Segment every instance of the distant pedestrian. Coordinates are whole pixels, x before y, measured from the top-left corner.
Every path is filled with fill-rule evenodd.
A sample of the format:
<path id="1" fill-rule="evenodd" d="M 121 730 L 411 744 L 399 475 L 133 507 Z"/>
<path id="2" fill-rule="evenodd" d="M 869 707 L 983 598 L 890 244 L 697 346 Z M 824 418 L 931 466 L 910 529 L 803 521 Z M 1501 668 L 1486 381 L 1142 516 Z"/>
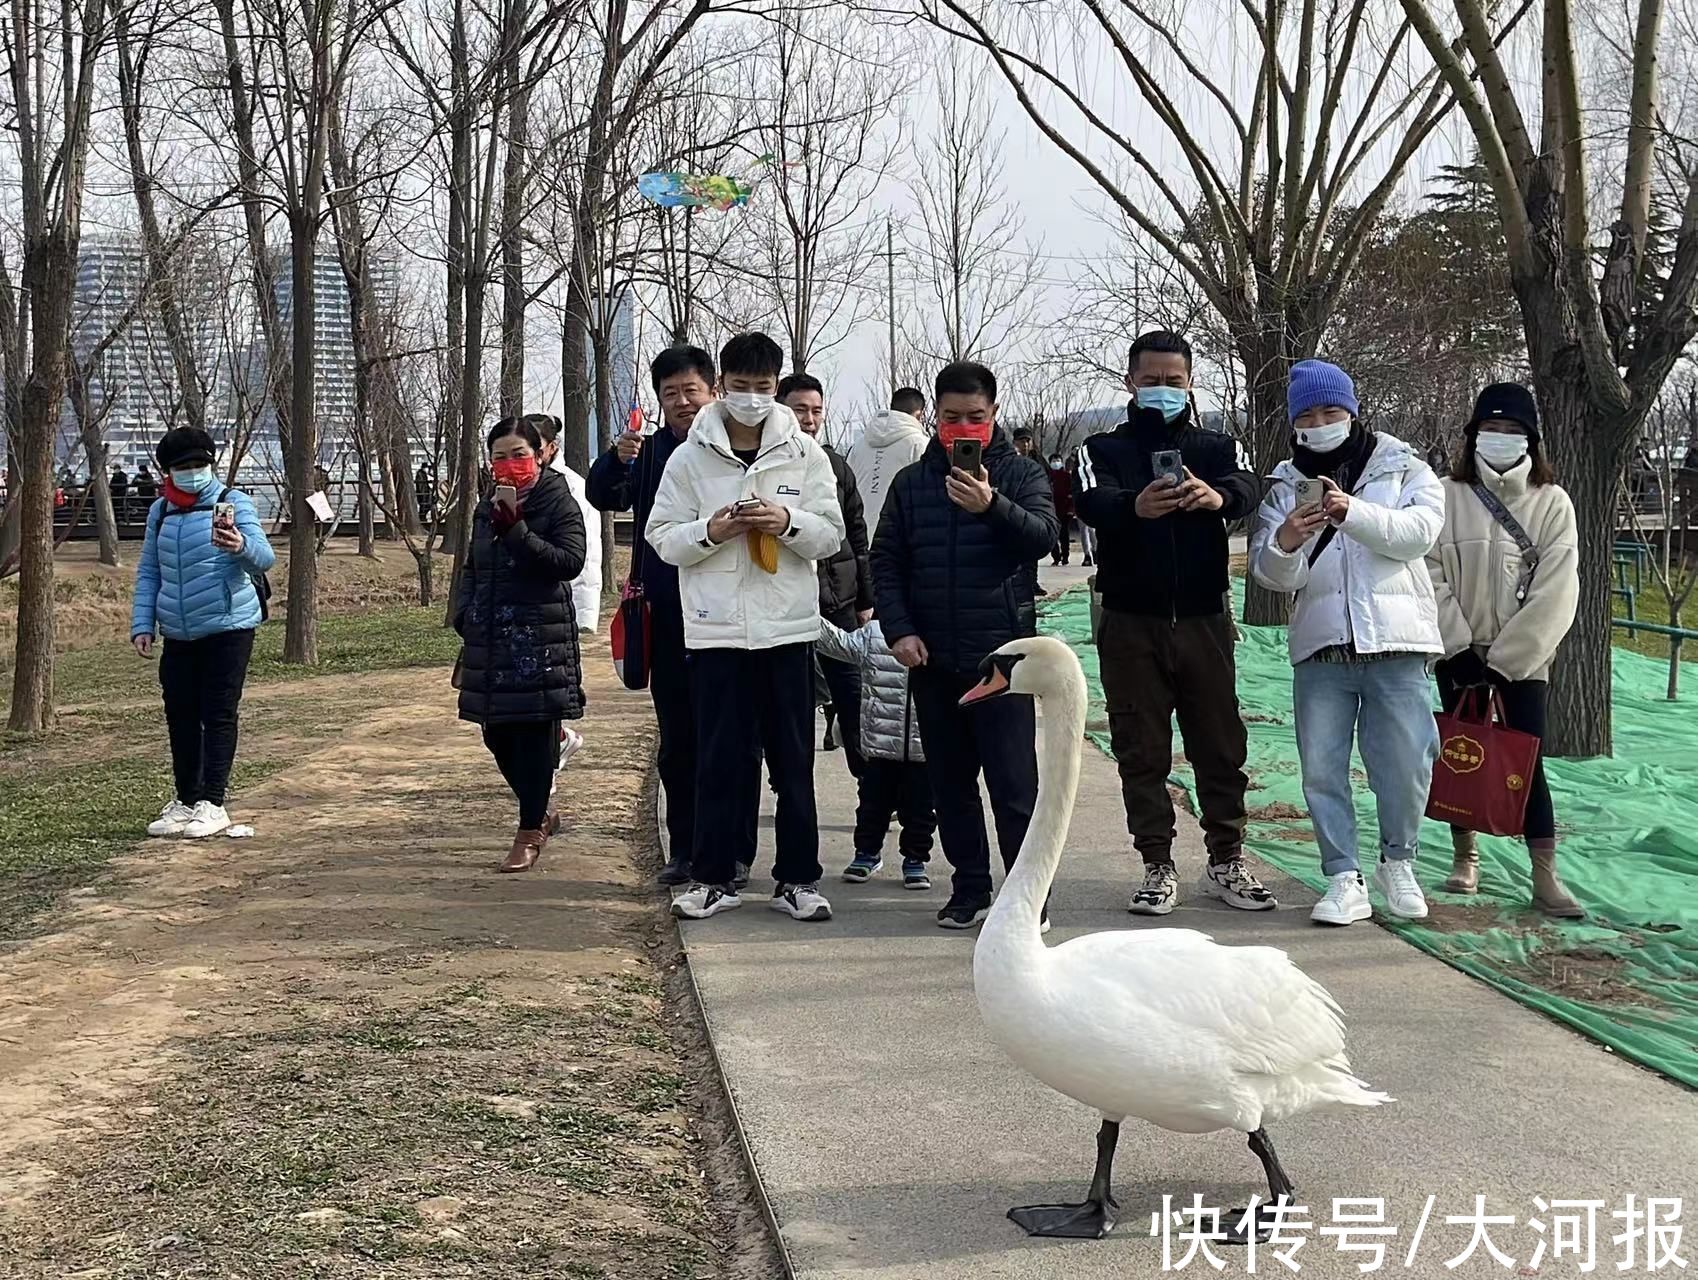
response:
<path id="1" fill-rule="evenodd" d="M 156 481 L 146 464 L 139 465 L 134 480 L 134 494 L 137 499 L 152 502 L 158 494 Z"/>
<path id="2" fill-rule="evenodd" d="M 1454 711 L 1467 689 L 1487 685 L 1502 696 L 1507 727 L 1545 737 L 1551 663 L 1576 616 L 1579 596 L 1577 525 L 1572 502 L 1558 483 L 1542 447 L 1536 401 L 1524 386 L 1506 383 L 1487 386 L 1480 394 L 1459 455 L 1445 485 L 1445 519 L 1442 533 L 1427 558 L 1447 657 L 1436 668 L 1443 706 Z M 1581 919 L 1585 912 L 1556 874 L 1556 819 L 1541 751 L 1528 785 L 1524 836 L 1531 860 L 1533 907 L 1554 918 Z M 1444 889 L 1473 894 L 1479 885 L 1476 833 L 1453 828 L 1453 867 Z"/>
<path id="3" fill-rule="evenodd" d="M 456 597 L 452 622 L 462 641 L 459 717 L 482 727 L 484 741 L 518 802 L 518 828 L 500 871 L 525 872 L 532 867 L 561 823 L 551 801 L 559 758 L 561 721 L 582 717 L 581 657 L 570 584 L 582 569 L 585 556 L 584 520 L 564 478 L 541 467 L 542 440 L 533 422 L 511 416 L 497 422 L 486 439 L 496 492 L 478 503 L 474 513 L 469 552 Z"/>
<path id="4" fill-rule="evenodd" d="M 1059 525 L 1059 537 L 1052 551 L 1052 565 L 1067 565 L 1070 560 L 1071 528 L 1074 517 L 1074 503 L 1072 493 L 1072 479 L 1059 454 L 1050 459 L 1048 476 Z"/>
<path id="5" fill-rule="evenodd" d="M 426 524 L 430 522 L 435 505 L 435 478 L 433 470 L 426 464 L 421 462 L 414 476 L 415 498 L 420 522 Z"/>
<path id="6" fill-rule="evenodd" d="M 256 578 L 271 567 L 275 559 L 249 495 L 220 485 L 214 466 L 217 451 L 206 431 L 185 427 L 167 431 L 155 453 L 166 476 L 164 496 L 152 504 L 136 573 L 130 632 L 133 646 L 143 658 L 151 656 L 156 633 L 164 638 L 158 668 L 173 763 L 175 795 L 147 829 L 150 836 L 209 837 L 231 826 L 225 802 L 238 739 L 238 711 L 255 636 L 265 612 Z"/>
<path id="7" fill-rule="evenodd" d="M 919 418 L 926 408 L 924 393 L 912 388 L 900 388 L 892 397 L 890 408 L 878 412 L 866 426 L 862 439 L 851 448 L 848 458 L 862 503 L 870 543 L 877 533 L 886 495 L 897 474 L 923 454 L 931 436 Z"/>
<path id="8" fill-rule="evenodd" d="M 114 509 L 115 520 L 119 523 L 125 523 L 127 500 L 130 487 L 130 480 L 120 465 L 114 465 L 108 482 L 109 492 Z"/>

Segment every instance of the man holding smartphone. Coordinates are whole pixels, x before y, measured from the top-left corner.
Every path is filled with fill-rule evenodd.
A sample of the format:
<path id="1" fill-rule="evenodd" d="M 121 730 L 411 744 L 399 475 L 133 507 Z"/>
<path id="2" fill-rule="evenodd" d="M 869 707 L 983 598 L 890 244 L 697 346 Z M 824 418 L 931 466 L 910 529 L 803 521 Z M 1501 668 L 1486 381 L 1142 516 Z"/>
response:
<path id="1" fill-rule="evenodd" d="M 954 868 L 951 897 L 937 916 L 940 927 L 965 930 L 982 922 L 991 904 L 990 848 L 979 792 L 979 776 L 985 776 L 1004 865 L 1011 866 L 1027 831 L 1036 800 L 1035 705 L 1030 699 L 1007 699 L 963 709 L 959 697 L 977 682 L 980 661 L 1004 643 L 1036 634 L 1035 565 L 1055 545 L 1059 528 L 1046 471 L 1038 460 L 1020 455 L 997 422 L 997 379 L 982 365 L 962 361 L 945 367 L 936 378 L 937 439 L 893 480 L 884 502 L 870 555 L 876 613 L 891 653 L 908 669 L 944 854 Z"/>
<path id="2" fill-rule="evenodd" d="M 1135 914 L 1166 915 L 1178 901 L 1178 881 L 1172 855 L 1176 816 L 1168 791 L 1175 714 L 1195 778 L 1209 860 L 1201 889 L 1241 910 L 1268 910 L 1278 904 L 1243 863 L 1247 741 L 1236 695 L 1233 627 L 1223 608 L 1229 585 L 1228 526 L 1255 511 L 1261 489 L 1240 443 L 1196 426 L 1192 401 L 1192 350 L 1179 334 L 1156 331 L 1140 336 L 1130 348 L 1126 385 L 1135 397 L 1125 425 L 1087 439 L 1078 456 L 1076 507 L 1080 520 L 1097 532 L 1097 582 L 1103 606 L 1098 642 L 1100 668 L 1130 836 L 1145 865 L 1145 878 L 1128 905 Z"/>

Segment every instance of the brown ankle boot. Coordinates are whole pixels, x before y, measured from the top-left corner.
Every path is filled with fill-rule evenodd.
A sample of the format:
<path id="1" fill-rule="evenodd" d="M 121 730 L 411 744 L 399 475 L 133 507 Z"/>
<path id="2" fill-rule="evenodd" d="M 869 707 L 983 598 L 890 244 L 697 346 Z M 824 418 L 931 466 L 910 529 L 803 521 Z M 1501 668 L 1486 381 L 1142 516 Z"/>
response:
<path id="1" fill-rule="evenodd" d="M 1476 833 L 1465 831 L 1453 831 L 1453 864 L 1451 872 L 1442 886 L 1446 891 L 1462 894 L 1477 894 L 1479 869 Z"/>
<path id="2" fill-rule="evenodd" d="M 536 863 L 550 835 L 545 828 L 534 829 L 520 829 L 516 834 L 509 854 L 498 870 L 504 873 L 526 872 Z"/>
<path id="3" fill-rule="evenodd" d="M 1585 911 L 1569 892 L 1558 877 L 1555 866 L 1555 841 L 1540 841 L 1528 844 L 1532 870 L 1532 892 L 1533 906 L 1545 915 L 1560 919 L 1585 919 Z"/>

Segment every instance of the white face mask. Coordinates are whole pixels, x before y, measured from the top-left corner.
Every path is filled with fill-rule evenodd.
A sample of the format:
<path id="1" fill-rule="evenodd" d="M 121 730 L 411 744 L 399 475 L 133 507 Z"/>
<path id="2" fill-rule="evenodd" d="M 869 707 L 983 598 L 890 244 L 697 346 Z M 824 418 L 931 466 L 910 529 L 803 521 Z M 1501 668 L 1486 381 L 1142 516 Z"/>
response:
<path id="1" fill-rule="evenodd" d="M 741 425 L 756 426 L 763 422 L 775 403 L 775 397 L 769 394 L 748 392 L 728 392 L 724 398 L 728 411 Z"/>
<path id="2" fill-rule="evenodd" d="M 1517 433 L 1510 433 L 1481 431 L 1476 437 L 1476 452 L 1479 458 L 1500 473 L 1513 468 L 1527 456 L 1531 443 L 1527 436 Z"/>
<path id="3" fill-rule="evenodd" d="M 1352 424 L 1350 420 L 1322 425 L 1296 431 L 1297 442 L 1305 448 L 1320 453 L 1330 452 L 1341 446 L 1350 437 Z"/>

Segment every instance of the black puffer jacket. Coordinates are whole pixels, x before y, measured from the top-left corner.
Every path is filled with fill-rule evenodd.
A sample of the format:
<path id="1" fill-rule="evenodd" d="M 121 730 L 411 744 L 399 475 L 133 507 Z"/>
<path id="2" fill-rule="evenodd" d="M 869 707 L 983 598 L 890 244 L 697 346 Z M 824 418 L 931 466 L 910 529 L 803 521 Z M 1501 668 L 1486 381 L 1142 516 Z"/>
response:
<path id="1" fill-rule="evenodd" d="M 843 629 L 854 630 L 858 625 L 858 611 L 873 608 L 869 563 L 869 538 L 855 476 L 846 459 L 828 446 L 822 447 L 833 469 L 839 504 L 845 521 L 846 535 L 836 552 L 818 565 L 820 614 Z"/>
<path id="2" fill-rule="evenodd" d="M 476 508 L 469 560 L 456 597 L 454 624 L 463 641 L 459 716 L 480 725 L 574 718 L 582 716 L 581 662 L 570 583 L 583 568 L 586 553 L 584 517 L 563 476 L 545 470 L 522 504 L 519 521 L 503 535 L 497 535 L 491 522 L 491 502 L 486 499 Z"/>
<path id="3" fill-rule="evenodd" d="M 1005 432 L 998 428 L 983 455 L 995 496 L 988 511 L 975 516 L 950 501 L 944 485 L 950 468 L 944 447 L 934 439 L 920 459 L 899 473 L 888 492 L 871 552 L 876 610 L 887 645 L 916 634 L 926 645 L 929 666 L 971 674 L 985 656 L 1010 640 L 1035 635 L 1035 561 L 1049 552 L 1060 534 L 1049 483 L 1042 464 L 1016 454 Z"/>

